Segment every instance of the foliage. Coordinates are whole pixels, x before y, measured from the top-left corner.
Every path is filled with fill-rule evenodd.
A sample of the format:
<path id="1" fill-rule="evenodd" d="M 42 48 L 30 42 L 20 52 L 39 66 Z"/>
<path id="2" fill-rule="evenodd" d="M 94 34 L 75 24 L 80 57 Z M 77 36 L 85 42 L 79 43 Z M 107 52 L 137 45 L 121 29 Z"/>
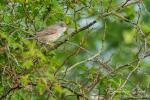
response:
<path id="1" fill-rule="evenodd" d="M 150 63 L 150 53 L 149 49 L 150 37 L 149 33 L 150 33 L 149 25 L 150 21 L 150 13 L 149 0 L 74 0 L 0 0 L 0 81 L 0 99 L 17 100 L 27 99 L 38 100 L 82 100 L 87 99 L 92 100 L 96 100 L 100 99 L 109 100 L 131 99 L 142 98 L 150 99 L 150 90 L 149 86 L 150 78 L 149 79 L 150 72 L 149 67 Z M 36 32 L 53 24 L 60 21 L 63 21 L 67 24 L 68 28 L 63 37 L 62 37 L 52 45 L 43 44 L 34 39 L 30 40 L 29 38 L 34 36 Z"/>

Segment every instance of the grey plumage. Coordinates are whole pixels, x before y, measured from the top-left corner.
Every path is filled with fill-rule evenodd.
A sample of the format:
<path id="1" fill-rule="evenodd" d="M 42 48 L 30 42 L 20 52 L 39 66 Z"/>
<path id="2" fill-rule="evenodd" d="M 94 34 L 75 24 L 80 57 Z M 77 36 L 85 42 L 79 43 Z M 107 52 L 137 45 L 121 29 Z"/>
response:
<path id="1" fill-rule="evenodd" d="M 52 42 L 54 42 L 66 31 L 67 27 L 67 25 L 63 22 L 59 22 L 46 28 L 41 31 L 37 32 L 36 33 L 35 37 L 33 38 L 30 39 L 36 39 L 41 42 L 44 43 L 48 44 Z"/>

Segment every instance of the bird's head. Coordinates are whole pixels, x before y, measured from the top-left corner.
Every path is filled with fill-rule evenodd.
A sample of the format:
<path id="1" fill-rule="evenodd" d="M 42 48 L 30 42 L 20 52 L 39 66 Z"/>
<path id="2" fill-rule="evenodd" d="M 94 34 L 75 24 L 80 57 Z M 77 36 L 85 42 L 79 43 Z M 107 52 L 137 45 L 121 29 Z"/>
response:
<path id="1" fill-rule="evenodd" d="M 65 22 L 59 22 L 55 25 L 58 25 L 60 27 L 61 31 L 65 32 L 67 28 L 67 26 Z"/>

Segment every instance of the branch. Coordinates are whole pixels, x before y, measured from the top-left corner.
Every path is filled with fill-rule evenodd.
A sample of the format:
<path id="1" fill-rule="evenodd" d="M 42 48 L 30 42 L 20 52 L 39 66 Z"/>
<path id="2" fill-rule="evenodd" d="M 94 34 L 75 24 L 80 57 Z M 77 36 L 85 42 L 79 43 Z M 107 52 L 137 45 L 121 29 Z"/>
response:
<path id="1" fill-rule="evenodd" d="M 74 94 L 78 97 L 83 97 L 87 99 L 88 100 L 84 95 L 83 93 L 79 93 L 66 86 L 64 86 L 62 85 L 61 87 L 66 89 L 73 93 Z"/>
<path id="2" fill-rule="evenodd" d="M 97 53 L 89 58 L 76 63 L 68 68 L 67 71 L 68 72 L 69 72 L 77 66 L 84 63 L 92 60 L 96 58 L 100 55 L 101 51 Z"/>
<path id="3" fill-rule="evenodd" d="M 66 37 L 73 36 L 78 33 L 87 29 L 96 23 L 96 20 L 94 20 L 94 21 L 85 26 L 81 28 L 76 31 L 72 32 L 69 36 L 65 37 L 66 38 L 62 41 L 58 43 L 57 43 L 51 48 L 49 49 L 52 50 L 59 48 L 58 47 L 68 41 L 70 40 Z M 116 10 L 108 12 L 100 14 L 99 18 L 100 17 L 101 18 L 106 17 L 112 14 L 115 14 L 113 12 L 117 11 L 116 12 L 130 5 L 135 4 L 140 2 L 138 0 L 133 2 L 127 4 L 127 3 L 122 7 L 118 7 Z M 126 21 L 128 21 L 127 19 Z"/>
<path id="4" fill-rule="evenodd" d="M 18 90 L 24 88 L 24 87 L 18 84 L 19 85 L 14 86 L 16 87 L 11 88 L 8 90 L 6 90 L 8 91 L 3 94 L 2 95 L 0 98 L 0 100 L 4 100 L 4 98 L 5 98 L 12 92 L 16 90 Z M 82 93 L 79 93 L 66 86 L 62 84 L 61 83 L 61 87 L 68 90 L 74 94 L 79 97 L 83 97 L 87 100 L 88 100 L 86 96 Z M 28 85 L 36 86 L 38 84 L 30 82 Z M 51 88 L 50 86 L 49 88 Z"/>
<path id="5" fill-rule="evenodd" d="M 117 92 L 121 91 L 125 86 L 132 74 L 137 70 L 140 65 L 140 61 L 139 60 L 136 66 L 128 75 L 126 79 L 121 86 L 118 87 L 117 90 L 115 90 L 112 94 L 111 99 L 113 99 L 113 98 Z"/>
<path id="6" fill-rule="evenodd" d="M 136 99 L 140 100 L 138 99 L 143 100 L 150 100 L 150 97 L 134 97 L 130 96 L 132 97 L 123 97 L 122 100 L 138 100 Z"/>
<path id="7" fill-rule="evenodd" d="M 14 87 L 9 89 L 9 90 L 0 97 L 0 100 L 3 100 L 6 96 L 7 98 L 7 94 L 8 95 L 13 91 L 18 90 L 16 89 L 20 89 L 23 88 L 19 85 L 18 85 Z"/>
<path id="8" fill-rule="evenodd" d="M 69 36 L 65 37 L 66 38 L 62 41 L 58 43 L 57 43 L 51 48 L 49 49 L 52 50 L 59 48 L 58 47 L 68 41 L 70 40 L 66 37 L 68 37 L 73 36 L 82 31 L 86 30 L 87 29 L 96 23 L 96 20 L 94 20 L 94 21 L 85 26 L 81 28 L 76 31 L 72 32 Z"/>

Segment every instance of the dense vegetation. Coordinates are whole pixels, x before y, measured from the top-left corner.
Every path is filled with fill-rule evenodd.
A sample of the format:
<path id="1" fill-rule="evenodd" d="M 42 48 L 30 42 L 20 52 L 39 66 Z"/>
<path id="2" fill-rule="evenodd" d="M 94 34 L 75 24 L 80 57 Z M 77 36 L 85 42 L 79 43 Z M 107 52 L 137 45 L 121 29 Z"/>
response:
<path id="1" fill-rule="evenodd" d="M 99 100 L 113 100 L 146 99 L 150 100 L 150 53 L 149 48 L 150 44 L 150 0 L 0 0 L 0 99 L 7 100 Z M 34 36 L 36 32 L 41 30 L 59 21 L 63 21 L 67 24 L 68 28 L 62 37 L 52 45 L 43 44 L 34 39 L 29 40 L 28 38 Z"/>

